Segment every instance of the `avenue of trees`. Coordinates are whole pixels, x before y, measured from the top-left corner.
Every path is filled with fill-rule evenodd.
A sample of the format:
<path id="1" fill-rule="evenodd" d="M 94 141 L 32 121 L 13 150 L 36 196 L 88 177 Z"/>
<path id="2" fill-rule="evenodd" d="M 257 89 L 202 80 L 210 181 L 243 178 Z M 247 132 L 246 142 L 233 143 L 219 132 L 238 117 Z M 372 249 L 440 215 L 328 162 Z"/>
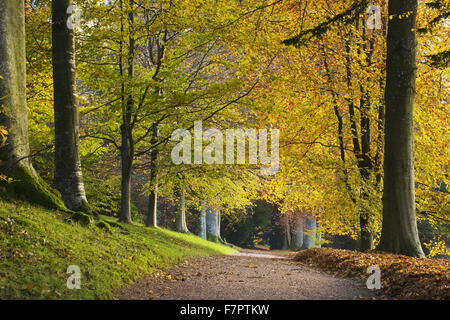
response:
<path id="1" fill-rule="evenodd" d="M 0 1 L 0 191 L 5 198 L 18 198 L 51 208 L 87 215 L 94 219 L 100 214 L 114 215 L 123 223 L 141 222 L 150 227 L 158 227 L 166 218 L 180 232 L 190 232 L 188 220 L 195 216 L 196 232 L 204 239 L 221 241 L 221 223 L 226 216 L 226 228 L 261 207 L 271 214 L 258 225 L 269 225 L 280 234 L 280 247 L 307 248 L 325 243 L 328 236 L 347 235 L 359 240 L 363 252 L 374 249 L 425 258 L 416 224 L 422 220 L 432 227 L 437 236 L 428 245 L 442 244 L 449 231 L 449 126 L 449 61 L 448 20 L 450 1 L 386 0 L 305 1 L 301 0 L 245 1 L 216 0 L 193 1 L 113 0 L 108 1 L 46 0 L 28 0 L 19 5 L 17 0 Z M 280 170 L 274 175 L 262 175 L 259 164 L 222 164 L 213 146 L 222 134 L 209 128 L 217 128 L 224 133 L 230 129 L 280 130 Z M 216 161 L 209 165 L 196 158 L 196 144 L 192 149 L 193 165 L 176 165 L 172 159 L 173 133 L 180 129 L 193 132 L 198 121 L 203 123 L 204 136 L 203 151 Z M 233 140 L 231 148 L 239 149 Z"/>

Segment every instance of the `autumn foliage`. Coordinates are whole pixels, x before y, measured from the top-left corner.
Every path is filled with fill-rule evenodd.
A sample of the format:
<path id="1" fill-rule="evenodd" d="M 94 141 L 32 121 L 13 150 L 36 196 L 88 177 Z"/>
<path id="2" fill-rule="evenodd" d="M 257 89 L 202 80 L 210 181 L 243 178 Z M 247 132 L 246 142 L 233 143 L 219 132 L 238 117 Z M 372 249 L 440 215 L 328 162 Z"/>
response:
<path id="1" fill-rule="evenodd" d="M 450 263 L 448 259 L 421 259 L 404 256 L 385 253 L 374 252 L 364 253 L 345 250 L 323 249 L 312 249 L 303 251 L 295 255 L 294 259 L 300 263 L 320 268 L 337 276 L 355 278 L 366 279 L 370 276 L 365 272 L 369 266 L 378 265 L 381 270 L 381 276 L 382 286 L 378 294 L 391 298 L 401 299 L 434 300 L 450 300 Z"/>

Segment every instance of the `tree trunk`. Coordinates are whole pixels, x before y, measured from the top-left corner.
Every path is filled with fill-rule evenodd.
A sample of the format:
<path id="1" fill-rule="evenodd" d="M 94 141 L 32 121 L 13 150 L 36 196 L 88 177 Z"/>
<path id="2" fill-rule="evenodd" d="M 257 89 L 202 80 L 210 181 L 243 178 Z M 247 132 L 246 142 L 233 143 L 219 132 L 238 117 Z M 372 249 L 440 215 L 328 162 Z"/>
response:
<path id="1" fill-rule="evenodd" d="M 373 234 L 371 230 L 372 225 L 371 220 L 367 213 L 365 212 L 361 212 L 360 215 L 360 244 L 361 248 L 360 248 L 362 252 L 367 252 L 373 250 Z"/>
<path id="2" fill-rule="evenodd" d="M 281 250 L 283 247 L 284 231 L 283 216 L 284 216 L 280 211 L 278 206 L 274 204 L 270 205 L 272 209 L 272 215 L 271 219 L 272 229 L 270 237 L 270 249 L 273 250 Z"/>
<path id="3" fill-rule="evenodd" d="M 149 196 L 149 200 L 148 213 L 146 225 L 148 227 L 157 227 L 158 225 L 157 206 L 157 201 L 158 197 L 157 192 L 155 189 L 153 192 L 152 190 Z"/>
<path id="4" fill-rule="evenodd" d="M 362 97 L 360 100 L 360 134 L 358 131 L 358 127 L 356 119 L 356 105 L 351 101 L 348 106 L 351 126 L 353 149 L 353 153 L 357 160 L 357 164 L 363 185 L 362 186 L 361 199 L 368 199 L 366 188 L 366 184 L 370 183 L 370 176 L 373 166 L 370 156 L 371 148 L 371 123 L 369 115 L 370 113 L 370 92 L 360 85 L 360 89 L 362 93 Z M 360 240 L 361 252 L 369 251 L 373 249 L 373 238 L 371 221 L 373 220 L 369 211 L 363 205 L 360 209 L 359 215 L 360 217 Z M 350 52 L 350 38 L 346 43 L 346 65 L 347 87 L 351 91 L 352 83 L 352 62 Z M 367 67 L 371 66 L 371 57 L 373 52 L 372 43 L 370 42 L 371 49 L 367 54 Z M 365 28 L 363 38 L 366 39 Z M 358 203 L 354 201 L 356 205 Z"/>
<path id="5" fill-rule="evenodd" d="M 306 217 L 305 218 L 305 227 L 304 242 L 303 244 L 304 248 L 308 249 L 312 248 L 316 245 L 315 240 L 315 233 L 317 225 L 316 226 L 317 220 L 315 219 L 310 219 Z"/>
<path id="6" fill-rule="evenodd" d="M 207 240 L 206 220 L 206 208 L 203 202 L 201 205 L 200 217 L 199 226 L 199 237 L 200 237 L 205 240 Z"/>
<path id="7" fill-rule="evenodd" d="M 316 222 L 316 239 L 317 239 L 316 243 L 316 247 L 321 248 L 322 246 L 322 242 L 321 244 L 322 238 L 322 233 L 320 229 L 320 223 L 318 222 Z"/>
<path id="8" fill-rule="evenodd" d="M 52 0 L 52 53 L 54 88 L 54 108 L 55 130 L 55 152 L 54 157 L 55 161 L 54 184 L 55 188 L 61 193 L 64 203 L 69 209 L 77 211 L 84 211 L 88 209 L 88 205 L 82 178 L 82 173 L 79 150 L 79 117 L 75 93 L 76 89 L 75 76 L 75 52 L 74 31 L 68 27 L 67 22 L 70 15 L 68 11 L 69 6 L 73 5 L 73 0 Z"/>
<path id="9" fill-rule="evenodd" d="M 303 245 L 304 238 L 303 227 L 304 229 L 303 222 L 303 218 L 304 217 L 300 216 L 296 218 L 296 220 L 294 234 L 293 248 L 296 250 L 301 249 Z"/>
<path id="10" fill-rule="evenodd" d="M 291 248 L 291 233 L 289 217 L 286 215 L 284 215 L 283 220 L 284 220 L 283 227 L 284 225 L 283 240 L 283 250 L 287 250 Z"/>
<path id="11" fill-rule="evenodd" d="M 119 221 L 126 223 L 132 223 L 131 214 L 131 182 L 133 159 L 132 142 L 130 137 L 130 133 L 124 125 L 122 125 L 122 134 L 121 157 L 121 204 Z"/>
<path id="12" fill-rule="evenodd" d="M 416 80 L 416 20 L 418 4 L 417 0 L 389 0 L 389 16 L 394 17 L 389 21 L 387 41 L 387 63 L 386 70 L 387 74 L 385 98 L 386 105 L 385 142 L 383 213 L 382 233 L 379 250 L 416 257 L 424 257 L 418 234 L 415 207 L 414 152 L 413 116 Z M 407 14 L 409 15 L 400 19 L 398 15 Z"/>
<path id="13" fill-rule="evenodd" d="M 371 123 L 369 115 L 370 111 L 370 97 L 369 92 L 366 91 L 360 105 L 361 119 L 361 154 L 359 157 L 358 166 L 363 185 L 362 187 L 361 196 L 364 210 L 360 212 L 360 237 L 361 251 L 365 252 L 373 250 L 373 230 L 372 232 L 374 218 L 368 208 L 367 203 L 369 196 L 367 188 L 371 182 L 370 180 L 371 172 L 373 172 L 374 166 L 370 157 L 371 149 Z M 363 88 L 360 89 L 364 92 Z"/>
<path id="14" fill-rule="evenodd" d="M 363 252 L 367 252 L 373 250 L 374 241 L 373 230 L 372 232 L 374 218 L 370 212 L 366 209 L 362 209 L 359 214 L 360 222 L 360 250 Z M 372 165 L 370 160 L 363 160 L 360 166 L 360 171 L 363 184 L 361 194 L 361 198 L 365 201 L 363 207 L 364 208 L 367 206 L 366 202 L 369 197 L 367 189 L 367 184 L 372 183 L 369 181 L 370 173 L 372 169 Z M 363 151 L 364 149 L 364 142 L 363 144 Z M 366 168 L 362 167 L 365 166 Z"/>
<path id="15" fill-rule="evenodd" d="M 177 232 L 184 233 L 188 233 L 189 231 L 187 227 L 186 220 L 186 211 L 185 194 L 185 190 L 183 187 L 180 192 L 179 202 L 177 210 L 176 223 Z"/>
<path id="16" fill-rule="evenodd" d="M 121 208 L 119 222 L 132 223 L 131 214 L 131 179 L 134 157 L 134 145 L 133 134 L 132 115 L 134 103 L 133 93 L 130 87 L 126 87 L 124 83 L 122 83 L 122 118 L 121 133 L 122 137 L 121 154 L 121 168 L 122 172 L 121 193 Z M 134 15 L 132 11 L 128 14 L 129 26 L 128 59 L 128 77 L 131 81 L 134 76 L 134 67 L 135 41 L 132 34 L 132 30 L 134 21 Z M 120 60 L 120 70 L 122 76 L 123 74 L 123 58 L 121 55 Z M 121 22 L 121 31 L 124 31 L 123 19 Z M 123 5 L 121 1 L 121 7 L 123 11 Z M 129 3 L 132 9 L 132 2 Z"/>
<path id="17" fill-rule="evenodd" d="M 211 207 L 208 207 L 206 214 L 207 236 L 208 240 L 216 242 L 219 242 L 221 238 L 220 231 L 220 215 L 217 210 Z"/>
<path id="18" fill-rule="evenodd" d="M 360 147 L 359 137 L 357 127 L 355 115 L 355 107 L 352 102 L 348 105 L 351 125 L 353 148 L 353 153 L 358 160 L 357 165 L 363 181 L 363 183 L 368 183 L 365 172 L 369 172 L 372 168 L 371 160 L 368 156 L 370 153 L 370 119 L 368 118 L 367 111 L 370 96 L 367 94 L 361 101 L 361 109 L 365 112 L 361 116 L 361 138 L 362 142 Z M 344 182 L 352 202 L 356 205 L 358 205 L 357 199 L 353 193 L 352 187 L 349 181 L 349 175 L 346 166 L 346 158 L 344 136 L 344 119 L 340 112 L 337 101 L 337 94 L 333 91 L 334 112 L 338 121 L 338 136 L 340 151 L 340 156 L 343 163 L 343 174 Z M 360 230 L 361 236 L 360 238 L 362 251 L 371 250 L 373 247 L 373 236 L 371 232 L 370 215 L 367 211 L 365 212 L 360 212 Z M 351 89 L 351 69 L 350 48 L 349 41 L 346 46 L 346 65 L 347 87 Z M 332 81 L 331 73 L 325 56 L 324 63 L 328 80 L 331 83 Z M 367 198 L 363 193 L 362 197 Z"/>
<path id="19" fill-rule="evenodd" d="M 33 167 L 31 162 L 28 135 L 28 119 L 26 101 L 26 63 L 25 40 L 25 20 L 24 5 L 19 3 L 15 0 L 1 0 L 0 5 L 0 77 L 0 105 L 4 105 L 0 113 L 0 126 L 4 126 L 8 132 L 8 138 L 4 147 L 0 149 L 0 172 L 13 179 L 12 183 L 3 184 L 8 194 L 17 197 L 22 197 L 29 201 L 54 209 L 66 210 L 64 205 L 56 194 L 51 192 L 47 185 L 38 176 Z"/>
<path id="20" fill-rule="evenodd" d="M 222 239 L 221 234 L 221 215 L 220 210 L 217 210 L 217 235 L 219 239 Z"/>
<path id="21" fill-rule="evenodd" d="M 147 221 L 146 223 L 147 227 L 158 227 L 157 212 L 158 185 L 157 180 L 157 173 L 158 149 L 154 148 L 151 152 L 150 157 L 150 177 L 149 182 L 153 189 L 152 190 L 149 196 L 149 205 L 147 217 Z M 158 131 L 157 126 L 153 126 L 153 129 L 151 143 L 154 146 L 157 142 Z"/>

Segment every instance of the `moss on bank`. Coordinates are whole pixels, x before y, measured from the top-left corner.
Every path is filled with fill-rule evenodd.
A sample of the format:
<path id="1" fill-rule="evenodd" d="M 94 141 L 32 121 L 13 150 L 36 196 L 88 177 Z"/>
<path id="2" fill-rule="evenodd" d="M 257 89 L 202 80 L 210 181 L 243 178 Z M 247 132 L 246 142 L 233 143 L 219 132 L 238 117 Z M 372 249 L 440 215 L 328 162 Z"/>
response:
<path id="1" fill-rule="evenodd" d="M 13 180 L 10 182 L 4 181 L 0 183 L 0 187 L 4 189 L 6 194 L 11 198 L 20 198 L 34 204 L 40 205 L 50 209 L 63 210 L 63 211 L 67 210 L 64 205 L 57 191 L 51 188 L 39 177 L 35 177 L 30 170 L 24 167 L 18 167 L 13 170 L 6 172 L 7 177 Z"/>
<path id="2" fill-rule="evenodd" d="M 140 225 L 115 224 L 115 219 L 101 216 L 97 223 L 84 226 L 73 220 L 68 212 L 46 210 L 23 202 L 8 202 L 0 200 L 0 299 L 110 299 L 118 288 L 158 269 L 167 267 L 194 256 L 229 254 L 236 251 L 228 247 L 206 241 L 189 234 L 182 234 L 158 228 L 146 228 Z M 78 265 L 81 270 L 81 290 L 69 290 L 66 285 L 69 275 L 66 269 L 71 265 Z"/>
<path id="3" fill-rule="evenodd" d="M 29 169 L 23 167 L 19 167 L 6 173 L 9 179 L 10 177 L 12 181 L 5 180 L 0 182 L 0 199 L 7 201 L 14 201 L 14 199 L 24 200 L 32 204 L 39 205 L 52 210 L 59 210 L 70 214 L 69 219 L 80 223 L 85 226 L 92 223 L 99 218 L 98 215 L 92 215 L 81 212 L 74 212 L 67 209 L 64 204 L 58 191 L 50 187 L 42 178 L 34 176 Z M 88 207 L 86 205 L 86 211 L 91 212 Z M 103 222 L 103 226 L 108 223 Z"/>

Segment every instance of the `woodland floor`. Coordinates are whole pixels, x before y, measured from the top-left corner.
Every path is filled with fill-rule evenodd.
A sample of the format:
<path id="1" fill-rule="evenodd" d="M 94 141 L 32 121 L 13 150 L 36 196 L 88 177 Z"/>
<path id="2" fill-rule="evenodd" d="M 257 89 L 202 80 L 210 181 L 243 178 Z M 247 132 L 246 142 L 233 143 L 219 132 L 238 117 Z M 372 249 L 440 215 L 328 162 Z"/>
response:
<path id="1" fill-rule="evenodd" d="M 377 252 L 373 251 L 364 253 L 360 252 L 344 250 L 328 249 L 311 249 L 302 251 L 291 255 L 299 264 L 306 265 L 322 270 L 330 274 L 340 277 L 365 280 L 368 276 L 366 273 L 368 267 L 376 265 L 380 268 L 381 282 L 381 289 L 376 293 L 390 299 L 413 300 L 450 300 L 450 259 L 421 259 L 387 253 Z"/>
<path id="2" fill-rule="evenodd" d="M 341 300 L 372 299 L 376 296 L 366 288 L 363 281 L 344 279 L 328 274 L 298 263 L 289 258 L 276 253 L 247 250 L 236 254 L 227 256 L 194 258 L 169 269 L 158 271 L 139 280 L 135 283 L 120 290 L 116 295 L 116 299 L 127 300 L 260 300 Z"/>

